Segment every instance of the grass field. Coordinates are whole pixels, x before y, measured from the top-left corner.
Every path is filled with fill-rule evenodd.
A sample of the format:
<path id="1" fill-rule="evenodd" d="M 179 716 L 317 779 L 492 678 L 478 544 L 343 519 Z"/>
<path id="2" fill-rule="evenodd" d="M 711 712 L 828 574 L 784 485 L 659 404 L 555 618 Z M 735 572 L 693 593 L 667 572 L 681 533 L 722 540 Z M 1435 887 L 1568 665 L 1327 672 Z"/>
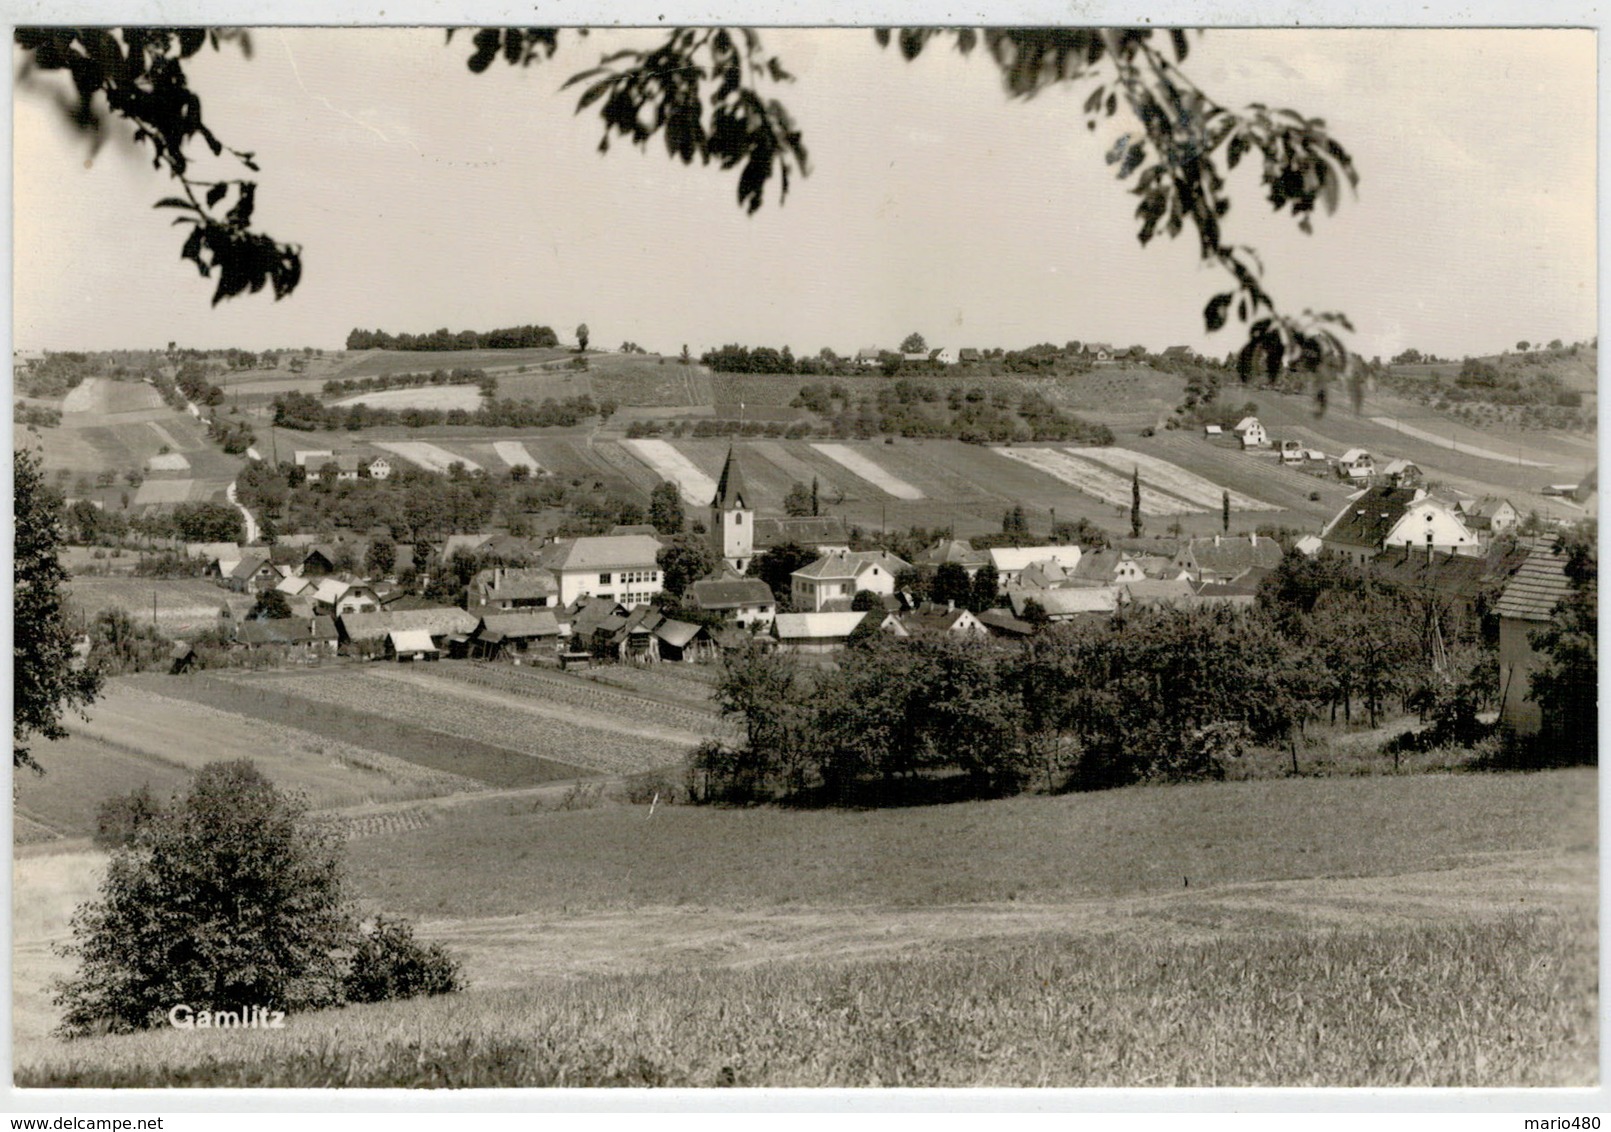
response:
<path id="1" fill-rule="evenodd" d="M 249 676 L 216 676 L 204 674 L 184 679 L 146 677 L 164 694 L 233 712 L 251 721 L 302 728 L 331 740 L 369 747 L 429 770 L 466 777 L 491 787 L 518 788 L 583 777 L 588 773 L 582 768 L 479 741 L 471 737 L 376 714 L 371 704 L 343 707 L 302 695 L 295 674 L 262 673 Z"/>
<path id="2" fill-rule="evenodd" d="M 1463 775 L 1135 788 L 1105 794 L 864 813 L 619 808 L 557 813 L 498 798 L 458 805 L 425 828 L 350 843 L 357 890 L 369 903 L 426 917 L 420 930 L 464 959 L 471 989 L 447 998 L 303 1015 L 278 1032 L 166 1032 L 61 1045 L 42 1036 L 51 1015 L 39 987 L 60 966 L 44 945 L 65 932 L 66 906 L 94 890 L 96 860 L 69 856 L 18 861 L 16 963 L 17 1077 L 20 1085 L 762 1086 L 1529 1086 L 1592 1085 L 1597 1078 L 1595 772 L 1576 770 L 1527 775 Z"/>
<path id="3" fill-rule="evenodd" d="M 215 627 L 221 609 L 228 608 L 237 621 L 249 610 L 255 600 L 249 595 L 232 592 L 203 579 L 167 579 L 120 577 L 75 576 L 69 583 L 70 602 L 74 610 L 91 620 L 102 611 L 117 608 L 125 610 L 137 624 L 152 625 L 153 603 L 155 598 L 156 626 L 164 633 L 177 635 Z"/>
<path id="4" fill-rule="evenodd" d="M 1256 781 L 852 813 L 663 807 L 650 822 L 641 809 L 620 808 L 574 813 L 530 813 L 494 800 L 458 811 L 432 829 L 356 845 L 352 863 L 364 886 L 389 906 L 433 916 L 477 917 L 659 905 L 697 904 L 730 908 L 807 905 L 923 906 L 1012 901 L 1053 902 L 1174 891 L 1189 877 L 1192 889 L 1249 881 L 1379 875 L 1462 866 L 1502 853 L 1593 852 L 1596 817 L 1592 771 L 1523 776 L 1463 775 Z M 497 875 L 471 889 L 461 879 L 493 859 L 502 863 Z"/>
<path id="5" fill-rule="evenodd" d="M 332 402 L 333 407 L 342 407 L 361 403 L 375 408 L 398 409 L 418 408 L 447 410 L 458 409 L 473 411 L 481 407 L 483 400 L 478 387 L 467 385 L 423 386 L 360 393 Z"/>

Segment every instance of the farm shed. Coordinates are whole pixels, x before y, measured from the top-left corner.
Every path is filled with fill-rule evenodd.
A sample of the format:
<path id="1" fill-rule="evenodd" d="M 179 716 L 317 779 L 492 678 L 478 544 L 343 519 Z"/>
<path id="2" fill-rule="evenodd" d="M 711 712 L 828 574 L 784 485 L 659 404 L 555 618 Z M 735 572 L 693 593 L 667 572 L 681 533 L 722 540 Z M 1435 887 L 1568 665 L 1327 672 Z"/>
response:
<path id="1" fill-rule="evenodd" d="M 1021 619 L 1029 601 L 1037 601 L 1050 620 L 1056 622 L 1109 617 L 1116 611 L 1119 603 L 1119 587 L 1110 586 L 1041 590 L 1027 590 L 1015 588 L 1008 592 L 1013 614 Z"/>
<path id="2" fill-rule="evenodd" d="M 1035 631 L 1035 626 L 1016 617 L 1008 610 L 996 608 L 983 611 L 977 615 L 977 619 L 993 637 L 1008 639 L 1023 639 L 1033 635 Z"/>
<path id="3" fill-rule="evenodd" d="M 1531 699 L 1531 677 L 1542 662 L 1529 637 L 1552 619 L 1554 607 L 1571 593 L 1571 584 L 1565 572 L 1567 555 L 1548 543 L 1534 544 L 1527 557 L 1503 591 L 1495 607 L 1499 620 L 1499 675 L 1502 698 L 1500 719 L 1503 726 L 1522 736 L 1536 735 L 1543 725 L 1540 706 Z"/>
<path id="4" fill-rule="evenodd" d="M 1217 535 L 1206 538 L 1194 538 L 1184 544 L 1173 560 L 1172 568 L 1196 583 L 1234 581 L 1254 569 L 1271 569 L 1279 565 L 1284 553 L 1279 543 L 1274 539 L 1253 534 L 1246 537 Z"/>
<path id="5" fill-rule="evenodd" d="M 688 661 L 715 659 L 716 646 L 708 631 L 702 625 L 662 617 L 652 630 L 659 641 L 659 659 L 667 661 Z"/>
<path id="6" fill-rule="evenodd" d="M 753 548 L 756 553 L 779 546 L 792 543 L 823 553 L 838 549 L 848 551 L 850 547 L 850 536 L 843 520 L 837 516 L 819 516 L 815 517 L 758 517 L 753 522 Z"/>
<path id="7" fill-rule="evenodd" d="M 1476 536 L 1461 520 L 1453 506 L 1431 497 L 1418 489 L 1382 486 L 1372 488 L 1348 503 L 1321 533 L 1325 547 L 1362 564 L 1390 546 L 1414 546 L 1426 552 L 1449 551 L 1466 554 L 1480 553 L 1480 544 Z"/>
<path id="8" fill-rule="evenodd" d="M 1121 588 L 1128 604 L 1139 606 L 1149 606 L 1173 604 L 1184 605 L 1191 604 L 1194 595 L 1191 583 L 1183 578 L 1161 579 L 1143 579 L 1126 583 Z"/>
<path id="9" fill-rule="evenodd" d="M 441 650 L 432 638 L 430 633 L 424 630 L 394 630 L 387 633 L 385 639 L 385 653 L 388 659 L 403 662 L 440 660 Z"/>
<path id="10" fill-rule="evenodd" d="M 371 655 L 384 651 L 386 639 L 393 632 L 424 631 L 432 638 L 433 646 L 439 649 L 450 635 L 468 635 L 479 625 L 479 619 L 457 607 L 439 606 L 427 609 L 347 614 L 336 619 L 344 651 L 362 655 Z"/>
<path id="11" fill-rule="evenodd" d="M 490 659 L 511 659 L 551 651 L 561 637 L 560 625 L 551 610 L 534 610 L 519 612 L 490 614 L 483 616 L 472 637 L 472 653 Z"/>
<path id="12" fill-rule="evenodd" d="M 779 614 L 773 624 L 773 631 L 780 649 L 809 654 L 827 653 L 844 647 L 850 635 L 866 617 L 873 616 L 881 621 L 888 615 L 882 612 L 828 612 Z"/>

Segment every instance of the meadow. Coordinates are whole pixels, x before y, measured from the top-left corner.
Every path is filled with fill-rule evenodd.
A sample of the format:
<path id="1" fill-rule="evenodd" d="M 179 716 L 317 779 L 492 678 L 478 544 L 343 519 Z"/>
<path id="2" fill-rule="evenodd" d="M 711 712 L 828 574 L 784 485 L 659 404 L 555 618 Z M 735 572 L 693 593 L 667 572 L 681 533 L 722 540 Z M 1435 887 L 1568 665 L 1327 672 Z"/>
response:
<path id="1" fill-rule="evenodd" d="M 18 895 L 37 902 L 17 923 L 20 1086 L 400 1086 L 404 1087 L 761 1086 L 1552 1086 L 1593 1084 L 1597 1073 L 1595 772 L 1577 769 L 1528 775 L 1456 775 L 1133 788 L 1102 794 L 862 813 L 624 807 L 536 811 L 521 799 L 464 800 L 423 828 L 349 843 L 355 889 L 370 904 L 423 917 L 420 931 L 463 957 L 471 988 L 452 997 L 300 1015 L 282 1032 L 163 1032 L 65 1045 L 43 1038 L 43 940 L 63 933 L 62 895 L 91 890 L 95 867 L 70 856 L 19 861 Z"/>
<path id="2" fill-rule="evenodd" d="M 175 635 L 213 629 L 217 624 L 221 610 L 228 609 L 231 617 L 238 620 L 249 611 L 255 599 L 250 595 L 230 591 L 201 578 L 167 579 L 77 574 L 69 582 L 70 606 L 77 615 L 90 620 L 105 610 L 123 609 L 137 625 L 152 625 L 155 607 L 155 626 L 164 633 Z M 92 560 L 91 565 L 114 565 L 119 559 Z M 132 567 L 133 554 L 126 552 L 121 560 Z"/>

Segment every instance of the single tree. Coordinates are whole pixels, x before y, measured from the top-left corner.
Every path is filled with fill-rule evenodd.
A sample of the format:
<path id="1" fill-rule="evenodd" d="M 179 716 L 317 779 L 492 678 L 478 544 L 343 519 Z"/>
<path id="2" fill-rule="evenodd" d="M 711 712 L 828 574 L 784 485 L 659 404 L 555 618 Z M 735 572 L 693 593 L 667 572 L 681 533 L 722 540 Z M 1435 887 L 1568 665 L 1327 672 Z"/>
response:
<path id="1" fill-rule="evenodd" d="M 292 616 L 292 611 L 288 600 L 285 595 L 277 589 L 270 588 L 261 592 L 247 615 L 247 620 L 262 620 L 287 619 Z"/>
<path id="2" fill-rule="evenodd" d="M 1013 541 L 1013 545 L 1021 545 L 1032 538 L 1025 510 L 1021 504 L 1014 503 L 1004 514 L 1002 524 L 1002 533 Z"/>
<path id="3" fill-rule="evenodd" d="M 14 448 L 14 524 L 13 625 L 14 655 L 13 766 L 40 769 L 30 750 L 34 737 L 50 740 L 66 737 L 63 715 L 70 710 L 81 711 L 96 698 L 102 685 L 99 671 L 77 665 L 73 651 L 73 635 L 67 623 L 65 585 L 70 576 L 60 562 L 62 497 L 43 480 L 40 456 L 31 450 Z"/>
<path id="4" fill-rule="evenodd" d="M 1222 527 L 1223 531 L 1228 534 L 1230 529 L 1231 513 L 1230 497 L 1227 489 L 1222 491 L 1221 511 Z"/>
<path id="5" fill-rule="evenodd" d="M 928 349 L 924 337 L 919 333 L 913 332 L 903 340 L 900 349 L 903 354 L 922 353 L 927 353 Z"/>
<path id="6" fill-rule="evenodd" d="M 802 483 L 795 482 L 786 494 L 783 500 L 783 509 L 786 515 L 797 517 L 802 517 L 814 514 L 813 505 L 814 493 Z"/>
<path id="7" fill-rule="evenodd" d="M 810 512 L 811 516 L 816 517 L 820 516 L 820 490 L 818 477 L 814 475 L 812 480 L 810 496 Z"/>
<path id="8" fill-rule="evenodd" d="M 666 543 L 659 552 L 656 560 L 662 572 L 664 591 L 674 595 L 681 596 L 692 583 L 713 573 L 719 564 L 713 549 L 706 540 L 693 536 L 679 536 Z"/>
<path id="9" fill-rule="evenodd" d="M 971 582 L 970 594 L 967 606 L 972 612 L 978 613 L 995 607 L 1000 599 L 999 572 L 993 561 L 987 561 L 977 568 Z"/>
<path id="10" fill-rule="evenodd" d="M 365 556 L 365 566 L 369 577 L 384 577 L 391 574 L 396 564 L 396 545 L 388 538 L 377 538 L 371 541 Z"/>
<path id="11" fill-rule="evenodd" d="M 692 358 L 690 350 L 687 344 L 683 344 L 679 358 L 679 363 L 685 366 L 691 364 Z"/>
<path id="12" fill-rule="evenodd" d="M 589 330 L 586 324 L 582 323 L 576 328 L 576 336 L 578 344 L 578 350 L 585 353 L 588 347 L 589 335 Z"/>
<path id="13" fill-rule="evenodd" d="M 1038 599 L 1030 598 L 1024 604 L 1020 619 L 1029 624 L 1038 628 L 1047 625 L 1050 621 L 1050 617 L 1044 606 Z"/>
<path id="14" fill-rule="evenodd" d="M 931 601 L 953 607 L 964 608 L 969 604 L 973 594 L 971 579 L 962 565 L 955 562 L 946 562 L 937 566 L 930 588 Z"/>
<path id="15" fill-rule="evenodd" d="M 1140 537 L 1143 529 L 1141 505 L 1142 494 L 1139 479 L 1139 471 L 1137 467 L 1133 471 L 1131 493 L 1130 518 L 1131 537 Z"/>
<path id="16" fill-rule="evenodd" d="M 1530 342 L 1527 340 L 1521 340 L 1516 343 L 1516 349 L 1520 352 L 1527 352 L 1530 348 Z"/>
<path id="17" fill-rule="evenodd" d="M 867 612 L 884 609 L 883 602 L 879 594 L 871 590 L 859 590 L 854 595 L 851 602 L 851 610 L 857 612 Z"/>
<path id="18" fill-rule="evenodd" d="M 751 576 L 761 578 L 780 602 L 785 602 L 792 590 L 792 574 L 819 558 L 818 552 L 795 543 L 784 543 L 767 549 L 751 560 L 747 572 Z"/>
<path id="19" fill-rule="evenodd" d="M 662 535 L 673 536 L 682 533 L 686 521 L 680 492 L 676 484 L 669 481 L 662 481 L 651 491 L 649 507 L 649 521 Z"/>

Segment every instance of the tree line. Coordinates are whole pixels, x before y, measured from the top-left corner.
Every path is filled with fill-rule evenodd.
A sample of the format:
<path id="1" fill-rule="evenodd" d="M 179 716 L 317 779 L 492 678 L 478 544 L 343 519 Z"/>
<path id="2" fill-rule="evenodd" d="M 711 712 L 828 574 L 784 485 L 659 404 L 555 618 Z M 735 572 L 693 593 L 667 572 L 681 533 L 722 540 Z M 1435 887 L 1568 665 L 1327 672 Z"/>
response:
<path id="1" fill-rule="evenodd" d="M 393 335 L 381 330 L 353 329 L 347 337 L 345 348 L 351 351 L 374 349 L 431 352 L 490 349 L 553 348 L 560 344 L 553 328 L 534 324 L 478 332 L 471 330 L 453 332 L 443 327 L 425 334 L 404 333 Z"/>
<path id="2" fill-rule="evenodd" d="M 427 428 L 444 425 L 507 428 L 571 427 L 594 415 L 606 419 L 613 414 L 618 404 L 608 397 L 596 401 L 587 393 L 557 401 L 548 397 L 541 401 L 488 398 L 475 410 L 413 407 L 399 408 L 375 406 L 361 402 L 343 406 L 328 406 L 309 393 L 292 392 L 276 396 L 273 401 L 274 426 L 304 431 L 354 431 L 371 427 Z"/>
<path id="3" fill-rule="evenodd" d="M 1399 744 L 1468 746 L 1490 730 L 1477 717 L 1498 703 L 1497 627 L 1488 594 L 1465 617 L 1442 595 L 1392 584 L 1339 558 L 1288 553 L 1249 607 L 1218 605 L 1129 607 L 1108 618 L 1047 625 L 1023 644 L 947 635 L 898 638 L 877 631 L 871 617 L 832 666 L 811 665 L 788 653 L 748 650 L 726 659 L 716 692 L 724 715 L 743 721 L 743 738 L 736 743 L 706 742 L 690 758 L 695 794 L 705 799 L 746 802 L 789 798 L 837 804 L 928 791 L 944 780 L 973 795 L 1108 788 L 1133 783 L 1222 777 L 1230 763 L 1256 745 L 1286 751 L 1298 771 L 1298 741 L 1313 721 L 1378 723 L 1392 711 L 1414 712 L 1428 726 Z M 1579 726 L 1579 756 L 1593 758 L 1594 652 L 1593 558 L 1586 545 L 1573 553 L 1574 596 L 1535 642 L 1551 658 L 1532 690 L 1558 722 L 1547 731 L 1556 739 Z M 958 604 L 983 605 L 982 589 L 936 570 L 928 585 Z"/>

